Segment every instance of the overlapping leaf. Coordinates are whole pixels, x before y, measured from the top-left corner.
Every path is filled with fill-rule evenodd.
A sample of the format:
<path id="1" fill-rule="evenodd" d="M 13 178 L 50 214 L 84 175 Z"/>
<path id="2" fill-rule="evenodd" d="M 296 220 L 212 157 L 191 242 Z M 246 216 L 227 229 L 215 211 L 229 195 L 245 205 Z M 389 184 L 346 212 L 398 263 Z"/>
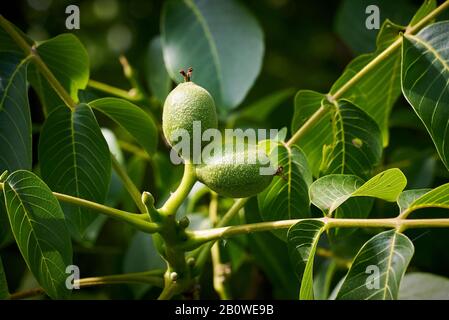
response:
<path id="1" fill-rule="evenodd" d="M 430 208 L 434 207 L 443 208 L 449 209 L 449 183 L 447 183 L 425 193 L 426 189 L 416 190 L 410 190 L 406 192 L 401 196 L 399 204 L 402 212 L 406 211 L 409 213 L 418 209 L 425 208 Z"/>
<path id="2" fill-rule="evenodd" d="M 4 195 L 8 214 L 13 233 L 19 248 L 29 268 L 39 283 L 51 298 L 63 298 L 69 295 L 70 291 L 65 284 L 67 276 L 65 272 L 67 266 L 72 264 L 72 249 L 70 235 L 67 229 L 63 213 L 59 204 L 49 188 L 33 173 L 23 170 L 19 170 L 10 175 L 5 183 Z"/>
<path id="3" fill-rule="evenodd" d="M 399 169 L 393 168 L 380 173 L 364 183 L 362 179 L 354 175 L 327 175 L 313 182 L 310 188 L 310 196 L 311 202 L 319 208 L 325 213 L 329 215 L 351 197 L 369 197 L 382 199 L 388 201 L 396 201 L 406 185 L 407 181 L 403 173 Z"/>
<path id="4" fill-rule="evenodd" d="M 399 208 L 401 213 L 408 209 L 412 203 L 413 203 L 422 196 L 432 190 L 430 189 L 414 189 L 412 190 L 406 190 L 401 193 L 397 201 Z"/>
<path id="5" fill-rule="evenodd" d="M 322 117 L 321 117 L 315 125 L 305 132 L 301 139 L 296 143 L 304 152 L 310 165 L 312 172 L 314 176 L 319 176 L 322 159 L 322 150 L 324 145 L 329 145 L 333 142 L 332 127 L 332 116 L 330 112 L 328 112 Z M 299 90 L 295 97 L 295 108 L 291 128 L 292 132 L 296 132 L 323 104 L 326 98 L 324 94 L 308 90 Z"/>
<path id="6" fill-rule="evenodd" d="M 101 98 L 88 103 L 90 107 L 103 113 L 125 129 L 146 151 L 150 156 L 156 151 L 158 140 L 158 129 L 153 119 L 144 111 L 137 106 L 125 100 L 116 98 Z"/>
<path id="7" fill-rule="evenodd" d="M 365 112 L 348 101 L 344 101 L 337 102 L 333 112 L 333 143 L 325 147 L 323 151 L 323 161 L 321 165 L 321 171 L 325 174 L 353 174 L 365 178 L 369 176 L 373 167 L 379 163 L 382 152 L 382 146 L 381 135 L 378 125 Z"/>
<path id="8" fill-rule="evenodd" d="M 103 203 L 108 190 L 111 173 L 111 162 L 109 149 L 91 109 L 88 105 L 80 104 L 73 110 L 66 108 L 58 108 L 51 113 L 44 124 L 40 138 L 39 147 L 39 154 L 41 173 L 43 178 L 52 190 L 85 199 Z M 95 219 L 96 215 L 88 210 L 64 203 L 63 208 L 69 223 L 70 230 L 78 235 L 82 235 L 86 227 Z"/>
<path id="9" fill-rule="evenodd" d="M 185 69 L 191 66 L 194 70 L 193 81 L 204 87 L 212 94 L 221 110 L 225 110 L 237 106 L 244 98 L 260 71 L 264 49 L 262 30 L 253 16 L 236 0 L 220 1 L 188 0 L 170 0 L 165 3 L 161 18 L 162 44 L 165 63 L 172 79 L 178 82 L 182 80 L 179 74 L 179 69 Z"/>
<path id="10" fill-rule="evenodd" d="M 270 159 L 274 167 L 283 167 L 282 174 L 274 177 L 271 185 L 258 195 L 258 202 L 262 218 L 266 221 L 300 218 L 310 217 L 310 202 L 308 194 L 308 189 L 312 179 L 305 156 L 299 148 L 295 146 L 290 148 L 284 145 L 277 145 L 270 155 Z M 285 232 L 282 232 L 282 238 L 285 238 Z"/>
<path id="11" fill-rule="evenodd" d="M 315 253 L 320 236 L 324 230 L 324 222 L 313 220 L 306 220 L 297 223 L 288 230 L 288 242 L 289 254 L 296 273 L 300 280 L 301 285 L 300 288 L 300 300 L 314 300 L 313 285 L 313 265 Z"/>
<path id="12" fill-rule="evenodd" d="M 414 247 L 412 242 L 404 235 L 393 230 L 389 230 L 376 235 L 363 246 L 355 258 L 351 267 L 337 295 L 337 299 L 354 300 L 390 300 L 397 299 L 401 280 L 412 257 L 414 252 Z"/>
<path id="13" fill-rule="evenodd" d="M 26 81 L 28 60 L 24 58 L 22 52 L 14 51 L 0 51 L 0 174 L 6 170 L 13 171 L 19 169 L 31 169 L 32 163 L 31 117 L 29 107 Z M 0 246 L 11 239 L 12 237 L 2 197 L 0 199 Z"/>
<path id="14" fill-rule="evenodd" d="M 388 145 L 388 120 L 394 103 L 400 94 L 400 53 L 398 49 L 367 73 L 356 83 L 343 94 L 340 98 L 344 98 L 349 100 L 362 109 L 375 120 L 382 132 L 384 145 Z M 331 94 L 335 94 L 339 89 L 378 55 L 391 43 L 399 37 L 399 32 L 403 31 L 403 27 L 394 24 L 387 20 L 383 25 L 377 40 L 377 51 L 373 53 L 362 55 L 354 59 L 346 68 L 342 75 L 331 88 Z"/>
<path id="15" fill-rule="evenodd" d="M 449 146 L 446 142 L 449 138 L 449 91 L 448 87 L 449 77 L 449 54 L 447 37 L 449 37 L 449 22 L 447 21 L 433 24 L 423 29 L 416 36 L 408 35 L 404 36 L 402 51 L 402 71 L 401 76 L 403 93 L 413 108 L 424 124 L 430 135 L 444 164 L 449 168 Z"/>

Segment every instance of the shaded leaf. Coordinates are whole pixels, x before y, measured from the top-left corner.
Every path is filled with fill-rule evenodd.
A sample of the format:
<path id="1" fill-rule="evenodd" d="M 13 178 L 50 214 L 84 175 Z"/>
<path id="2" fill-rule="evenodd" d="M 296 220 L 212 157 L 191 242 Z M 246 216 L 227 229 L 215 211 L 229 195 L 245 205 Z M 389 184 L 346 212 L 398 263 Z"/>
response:
<path id="1" fill-rule="evenodd" d="M 9 295 L 9 291 L 6 276 L 4 270 L 1 257 L 0 258 L 0 300 L 3 300 L 8 299 Z"/>
<path id="2" fill-rule="evenodd" d="M 244 107 L 241 111 L 237 111 L 237 112 L 234 116 L 238 117 L 238 119 L 246 119 L 257 122 L 261 122 L 266 121 L 271 112 L 272 112 L 282 103 L 289 98 L 295 93 L 295 89 L 289 88 L 291 89 L 283 89 L 264 97 L 249 105 Z"/>
<path id="3" fill-rule="evenodd" d="M 379 8 L 380 18 L 381 25 L 387 17 L 396 22 L 402 24 L 406 24 L 412 17 L 415 10 L 415 6 L 411 5 L 409 1 L 405 0 L 398 0 L 394 1 L 386 0 L 360 0 L 356 1 L 350 0 L 344 0 L 341 4 L 337 12 L 335 24 L 335 29 L 338 34 L 355 53 L 365 53 L 375 50 L 375 40 L 377 35 L 380 31 L 377 29 L 368 29 L 365 25 L 366 20 L 371 21 L 370 17 L 372 11 L 366 12 L 367 6 L 374 5 Z"/>
<path id="4" fill-rule="evenodd" d="M 103 98 L 92 101 L 88 104 L 90 107 L 103 113 L 125 129 L 144 149 L 150 156 L 156 151 L 158 140 L 158 130 L 154 121 L 147 113 L 137 106 L 125 100 L 117 98 Z"/>
<path id="5" fill-rule="evenodd" d="M 449 91 L 447 85 L 449 81 L 449 53 L 447 49 L 447 41 L 443 41 L 449 36 L 449 22 L 446 21 L 433 24 L 423 29 L 416 36 L 408 35 L 404 36 L 402 51 L 402 90 L 406 98 L 413 108 L 424 124 L 430 135 L 444 164 L 449 168 L 449 145 L 445 143 L 449 138 Z"/>
<path id="6" fill-rule="evenodd" d="M 27 87 L 26 81 L 28 60 L 22 57 L 24 54 L 17 52 L 6 52 L 0 51 L 0 174 L 6 170 L 12 172 L 18 169 L 31 169 L 32 163 L 32 151 L 31 118 L 29 107 Z M 10 241 L 12 237 L 6 211 L 2 197 L 0 199 L 0 246 Z"/>
<path id="7" fill-rule="evenodd" d="M 47 185 L 31 172 L 23 170 L 19 170 L 10 175 L 5 183 L 4 195 L 8 214 L 13 233 L 19 248 L 29 268 L 39 283 L 51 298 L 63 298 L 69 296 L 70 292 L 65 283 L 67 276 L 65 272 L 67 266 L 72 264 L 72 248 L 70 236 L 65 224 L 64 215 L 58 202 Z"/>
<path id="8" fill-rule="evenodd" d="M 314 300 L 313 285 L 313 266 L 315 253 L 320 236 L 325 229 L 325 225 L 323 222 L 314 220 L 306 220 L 297 223 L 290 228 L 288 232 L 288 242 L 289 254 L 296 273 L 301 283 L 299 296 L 300 300 Z"/>
<path id="9" fill-rule="evenodd" d="M 428 273 L 415 272 L 411 273 L 407 273 L 402 281 L 400 286 L 398 300 L 449 300 L 449 279 L 444 277 Z"/>
<path id="10" fill-rule="evenodd" d="M 323 161 L 321 165 L 321 170 L 323 174 L 354 174 L 364 178 L 368 177 L 373 167 L 379 163 L 382 152 L 382 144 L 380 131 L 376 123 L 363 111 L 354 105 L 347 101 L 341 101 L 334 110 L 333 119 L 333 134 L 334 140 L 332 144 L 326 146 L 323 150 Z"/>
<path id="11" fill-rule="evenodd" d="M 369 71 L 356 83 L 343 93 L 341 97 L 349 100 L 370 115 L 378 125 L 382 133 L 384 146 L 388 145 L 389 138 L 388 127 L 389 118 L 393 105 L 401 93 L 400 84 L 400 72 L 401 62 L 400 51 L 396 50 L 376 66 Z M 335 82 L 331 89 L 331 94 L 334 94 L 356 74 L 377 56 L 389 45 L 398 38 L 404 27 L 394 24 L 388 20 L 383 24 L 377 39 L 377 48 L 376 52 L 359 56 L 349 63 L 341 77 Z"/>
<path id="12" fill-rule="evenodd" d="M 183 79 L 179 76 L 179 70 L 193 67 L 193 81 L 207 89 L 213 96 L 219 108 L 223 111 L 237 106 L 244 98 L 260 72 L 264 50 L 263 35 L 261 28 L 250 12 L 237 1 L 171 0 L 165 3 L 161 18 L 162 45 L 165 64 L 172 79 L 178 83 Z"/>
<path id="13" fill-rule="evenodd" d="M 161 41 L 161 37 L 157 36 L 151 40 L 147 50 L 145 64 L 145 74 L 148 84 L 153 95 L 157 98 L 160 103 L 164 102 L 171 88 L 171 80 L 164 63 L 163 56 Z"/>
<path id="14" fill-rule="evenodd" d="M 285 219 L 304 218 L 310 216 L 310 202 L 308 192 L 309 185 L 312 183 L 312 177 L 308 167 L 307 161 L 301 150 L 297 146 L 289 147 L 282 145 L 277 145 L 270 155 L 270 160 L 274 167 L 282 167 L 282 175 L 274 177 L 272 183 L 262 192 L 257 195 L 261 216 L 266 221 L 272 221 Z M 285 231 L 275 232 L 275 234 L 280 236 L 285 240 Z"/>
<path id="15" fill-rule="evenodd" d="M 329 145 L 333 142 L 332 125 L 331 126 L 332 116 L 330 112 L 326 112 L 315 124 L 315 125 L 305 132 L 301 139 L 296 143 L 305 154 L 314 176 L 318 177 L 322 160 L 323 145 Z M 324 103 L 323 102 L 326 98 L 324 94 L 308 90 L 299 90 L 295 97 L 295 109 L 291 127 L 292 133 L 296 132 Z"/>
<path id="16" fill-rule="evenodd" d="M 275 290 L 276 297 L 283 299 L 297 299 L 299 290 L 299 286 L 297 281 L 291 281 L 296 277 L 289 258 L 287 244 L 271 233 L 252 233 L 248 235 L 248 248 L 255 260 L 255 263 L 262 269 L 273 286 Z M 254 223 L 261 222 L 261 218 L 258 213 L 259 211 L 256 199 L 252 197 L 245 206 L 245 218 L 247 223 Z"/>
<path id="17" fill-rule="evenodd" d="M 49 116 L 43 126 L 39 143 L 39 156 L 41 173 L 43 178 L 52 190 L 85 199 L 103 203 L 107 193 L 111 176 L 111 167 L 110 152 L 93 113 L 88 105 L 80 104 L 73 111 L 65 107 L 54 110 Z M 87 226 L 98 216 L 89 210 L 63 202 L 62 206 L 69 224 L 69 229 L 76 235 L 82 236 Z"/>
<path id="18" fill-rule="evenodd" d="M 404 235 L 399 233 L 394 230 L 389 230 L 376 235 L 363 246 L 355 258 L 351 267 L 337 295 L 337 299 L 354 300 L 352 299 L 375 300 L 390 300 L 397 299 L 401 280 L 412 257 L 414 252 L 414 248 L 412 242 Z"/>

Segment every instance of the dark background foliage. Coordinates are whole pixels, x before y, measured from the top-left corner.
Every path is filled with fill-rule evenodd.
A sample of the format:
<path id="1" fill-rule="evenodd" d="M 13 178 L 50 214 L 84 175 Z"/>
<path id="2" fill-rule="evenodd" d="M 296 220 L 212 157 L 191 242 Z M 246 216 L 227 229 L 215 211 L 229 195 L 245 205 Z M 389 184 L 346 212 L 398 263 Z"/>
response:
<path id="1" fill-rule="evenodd" d="M 349 61 L 358 54 L 373 51 L 376 30 L 368 32 L 363 27 L 365 17 L 352 13 L 350 8 L 355 2 L 366 6 L 367 1 L 249 0 L 244 3 L 261 24 L 265 38 L 265 51 L 262 70 L 250 92 L 237 110 L 241 110 L 270 93 L 291 88 L 292 94 L 275 108 L 262 123 L 254 123 L 249 119 L 238 119 L 236 126 L 259 126 L 267 128 L 289 128 L 293 112 L 293 95 L 299 88 L 327 92 Z M 145 84 L 145 62 L 147 48 L 151 39 L 160 33 L 159 21 L 163 1 L 134 0 L 124 1 L 113 0 L 75 1 L 30 0 L 26 1 L 2 1 L 1 13 L 36 40 L 43 40 L 65 32 L 65 9 L 68 4 L 77 4 L 81 12 L 81 29 L 73 31 L 89 51 L 92 78 L 125 89 L 130 88 L 118 59 L 120 54 L 124 54 L 139 73 L 139 78 Z M 290 268 L 285 244 L 270 234 L 245 236 L 221 244 L 224 258 L 229 261 L 234 271 L 231 280 L 233 295 L 240 298 L 296 298 L 298 285 Z M 390 144 L 384 152 L 383 167 L 400 167 L 408 177 L 408 188 L 432 187 L 447 181 L 448 175 L 437 156 L 431 140 L 420 121 L 411 108 L 401 96 L 394 109 L 390 125 Z M 137 234 L 128 226 L 110 221 L 98 221 L 101 227 L 95 247 L 92 242 L 75 244 L 75 261 L 80 267 L 82 277 L 143 270 L 163 266 L 152 248 L 151 238 Z M 449 276 L 449 256 L 446 246 L 449 239 L 449 230 L 419 230 L 408 233 L 417 250 L 411 265 L 411 269 Z M 2 255 L 11 292 L 36 285 L 14 244 L 3 248 Z M 122 298 L 155 297 L 158 291 L 141 285 L 125 285 L 82 290 L 74 298 Z M 142 189 L 151 190 L 159 187 L 157 181 L 177 181 L 171 170 L 179 171 L 162 161 L 157 174 L 148 166 L 142 165 L 128 154 L 124 154 L 128 163 L 134 162 L 135 175 L 142 178 Z M 405 23 L 417 8 L 421 1 L 383 1 L 382 18 L 388 17 L 396 23 Z M 343 240 L 333 246 L 343 259 L 351 256 L 370 235 L 362 229 L 348 243 Z M 397 207 L 377 201 L 371 216 L 396 216 Z M 44 120 L 35 93 L 30 92 L 33 119 L 37 128 Z M 207 298 L 215 298 L 211 283 L 211 275 L 209 270 L 203 275 L 201 296 Z M 415 214 L 425 217 L 442 215 L 436 210 L 427 210 Z M 257 222 L 260 218 L 252 213 L 240 219 Z M 199 216 L 207 210 L 205 201 L 198 206 Z M 88 98 L 99 94 L 89 89 L 82 93 Z M 257 203 L 250 202 L 248 212 L 257 212 Z M 126 200 L 121 199 L 117 205 L 126 206 Z M 163 198 L 163 193 L 160 189 L 156 197 Z M 122 187 L 114 184 L 120 194 Z M 101 124 L 107 123 L 105 119 L 99 118 Z M 224 210 L 230 201 L 223 203 Z M 336 275 L 344 274 L 342 269 Z"/>

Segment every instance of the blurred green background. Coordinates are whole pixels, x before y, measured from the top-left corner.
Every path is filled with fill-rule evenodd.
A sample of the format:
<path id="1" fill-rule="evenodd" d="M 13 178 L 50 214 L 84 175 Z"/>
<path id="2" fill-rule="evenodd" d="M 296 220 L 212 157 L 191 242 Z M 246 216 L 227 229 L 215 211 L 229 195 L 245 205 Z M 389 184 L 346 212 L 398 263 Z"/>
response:
<path id="1" fill-rule="evenodd" d="M 242 110 L 270 94 L 287 89 L 289 93 L 277 103 L 264 121 L 256 123 L 250 119 L 234 116 L 232 123 L 237 126 L 258 126 L 268 128 L 289 128 L 294 109 L 293 102 L 294 93 L 300 89 L 309 89 L 326 93 L 350 60 L 359 54 L 373 51 L 377 30 L 367 30 L 364 26 L 366 16 L 362 10 L 369 4 L 378 4 L 381 9 L 381 19 L 389 18 L 393 21 L 402 24 L 407 22 L 420 5 L 421 1 L 377 1 L 351 0 L 341 1 L 249 0 L 241 1 L 254 15 L 264 31 L 265 49 L 262 69 L 253 87 L 237 110 Z M 145 71 L 148 47 L 151 40 L 160 34 L 160 13 L 164 1 L 133 0 L 125 1 L 112 0 L 60 1 L 52 0 L 20 0 L 1 4 L 1 13 L 35 40 L 44 40 L 66 32 L 73 32 L 85 46 L 90 57 L 91 78 L 128 90 L 130 86 L 119 62 L 119 55 L 125 55 L 143 84 L 147 86 Z M 285 244 L 270 234 L 243 236 L 221 244 L 223 257 L 232 267 L 231 283 L 233 296 L 239 298 L 296 298 L 298 287 L 289 264 Z M 151 238 L 119 223 L 100 219 L 92 231 L 92 239 L 75 245 L 75 261 L 80 267 L 82 277 L 145 270 L 149 268 L 163 268 L 163 263 L 152 248 Z M 401 96 L 396 104 L 391 121 L 390 144 L 384 152 L 383 167 L 398 166 L 405 172 L 409 181 L 408 188 L 432 187 L 447 182 L 448 173 L 439 160 L 430 138 L 412 109 Z M 417 249 L 410 269 L 449 276 L 448 230 L 420 230 L 409 233 Z M 176 183 L 180 170 L 168 164 L 166 150 L 152 159 L 153 167 L 132 153 L 123 152 L 123 158 L 131 175 L 144 190 L 156 190 L 156 198 L 160 200 L 167 185 Z M 10 244 L 1 250 L 11 292 L 36 286 L 15 246 Z M 82 290 L 75 293 L 74 298 L 155 298 L 159 289 L 139 285 L 120 285 Z M 335 251 L 344 259 L 350 257 L 371 234 L 361 229 L 350 240 L 335 244 Z M 81 30 L 65 30 L 65 7 L 70 4 L 79 5 L 81 15 Z M 129 200 L 122 197 L 117 202 L 114 193 L 124 193 L 120 184 L 113 178 L 109 204 L 124 208 L 133 207 Z M 207 195 L 197 203 L 192 221 L 198 226 L 205 223 L 204 214 L 207 210 Z M 202 278 L 201 296 L 205 298 L 217 298 L 212 289 L 210 267 Z M 396 206 L 378 201 L 371 216 L 396 215 Z M 30 92 L 34 123 L 38 126 L 43 120 L 35 94 Z M 258 221 L 257 204 L 250 202 L 246 216 L 239 217 L 240 221 Z M 435 210 L 427 210 L 416 215 L 437 217 L 446 213 Z M 222 200 L 221 207 L 225 210 L 232 202 L 228 200 Z M 86 98 L 100 94 L 88 88 Z M 337 269 L 334 282 L 345 272 Z M 327 263 L 319 260 L 318 267 Z"/>

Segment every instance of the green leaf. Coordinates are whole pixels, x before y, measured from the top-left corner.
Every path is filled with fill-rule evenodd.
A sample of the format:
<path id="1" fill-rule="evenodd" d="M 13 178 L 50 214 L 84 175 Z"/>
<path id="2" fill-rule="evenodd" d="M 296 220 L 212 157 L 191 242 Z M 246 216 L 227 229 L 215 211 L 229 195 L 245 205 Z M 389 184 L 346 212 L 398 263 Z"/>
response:
<path id="1" fill-rule="evenodd" d="M 333 134 L 334 140 L 332 144 L 326 146 L 323 150 L 323 161 L 321 165 L 321 171 L 325 174 L 353 174 L 365 178 L 369 176 L 373 167 L 379 163 L 382 152 L 382 146 L 381 135 L 378 125 L 365 112 L 348 101 L 342 101 L 337 104 L 333 111 Z"/>
<path id="2" fill-rule="evenodd" d="M 290 148 L 285 145 L 278 145 L 269 155 L 274 167 L 283 167 L 282 174 L 274 177 L 272 183 L 262 192 L 257 197 L 261 215 L 264 221 L 272 221 L 285 219 L 304 218 L 310 216 L 310 202 L 308 193 L 308 189 L 313 180 L 305 157 L 303 153 L 298 147 L 294 146 Z M 285 240 L 285 231 L 274 233 Z"/>
<path id="3" fill-rule="evenodd" d="M 255 80 L 261 69 L 264 47 L 262 30 L 256 20 L 247 9 L 236 0 L 220 1 L 180 0 L 170 0 L 165 3 L 161 18 L 162 44 L 165 64 L 172 79 L 180 83 L 182 79 L 179 75 L 179 70 L 193 67 L 193 81 L 207 89 L 214 98 L 219 108 L 223 111 L 235 107 L 241 103 Z"/>
<path id="4" fill-rule="evenodd" d="M 62 85 L 68 92 L 74 101 L 78 102 L 78 90 L 86 88 L 89 78 L 89 58 L 86 50 L 77 37 L 72 34 L 63 34 L 42 42 L 37 45 L 37 52 L 41 58 Z M 49 88 L 48 83 L 43 88 Z M 49 112 L 53 109 L 49 109 L 47 111 Z M 54 108 L 55 106 L 50 106 Z"/>
<path id="5" fill-rule="evenodd" d="M 305 132 L 302 138 L 296 143 L 305 154 L 314 176 L 319 177 L 320 166 L 322 159 L 322 150 L 324 145 L 330 145 L 333 140 L 332 127 L 329 125 L 332 120 L 332 116 L 330 112 L 327 112 L 324 116 L 319 119 L 315 125 Z M 323 102 L 326 98 L 324 94 L 308 90 L 299 90 L 295 97 L 295 109 L 291 128 L 292 132 L 296 132 L 323 104 Z"/>
<path id="6" fill-rule="evenodd" d="M 393 105 L 401 93 L 400 84 L 400 75 L 401 59 L 399 50 L 397 50 L 368 72 L 354 85 L 344 92 L 341 97 L 349 100 L 362 109 L 375 120 L 382 132 L 384 146 L 388 145 L 389 138 L 388 125 L 390 115 Z M 384 50 L 389 45 L 398 38 L 404 27 L 394 24 L 388 20 L 383 24 L 377 39 L 377 48 L 376 52 L 362 55 L 351 61 L 340 78 L 335 83 L 331 89 L 331 94 L 334 94 L 356 74 Z"/>
<path id="7" fill-rule="evenodd" d="M 411 273 L 407 273 L 402 281 L 400 286 L 398 300 L 449 300 L 449 280 L 448 278 L 428 273 L 416 272 Z"/>
<path id="8" fill-rule="evenodd" d="M 12 172 L 18 169 L 31 169 L 32 165 L 32 151 L 31 118 L 28 99 L 28 93 L 26 80 L 28 60 L 22 57 L 20 52 L 0 52 L 0 174 L 6 170 Z M 12 234 L 9 225 L 5 207 L 2 199 L 0 197 L 0 247 L 12 239 Z"/>
<path id="9" fill-rule="evenodd" d="M 412 190 L 406 190 L 401 193 L 397 201 L 399 208 L 401 213 L 408 209 L 410 206 L 414 201 L 430 191 L 432 189 L 414 189 Z"/>
<path id="10" fill-rule="evenodd" d="M 166 69 L 165 64 L 163 58 L 162 46 L 161 41 L 161 37 L 157 36 L 151 40 L 146 53 L 145 62 L 145 74 L 150 90 L 160 103 L 164 103 L 165 99 L 170 91 L 172 82 L 168 73 Z"/>
<path id="11" fill-rule="evenodd" d="M 323 222 L 314 220 L 306 220 L 297 223 L 288 230 L 288 242 L 289 254 L 295 270 L 301 284 L 300 289 L 300 300 L 314 300 L 313 285 L 313 266 L 315 253 L 320 236 L 325 231 L 325 225 Z"/>
<path id="12" fill-rule="evenodd" d="M 0 256 L 0 300 L 4 300 L 9 298 L 9 291 L 6 276 L 4 270 L 2 260 Z"/>
<path id="13" fill-rule="evenodd" d="M 421 6 L 415 14 L 410 22 L 410 26 L 411 24 L 412 26 L 416 24 L 435 9 L 436 9 L 437 5 L 437 1 L 435 0 L 425 0 Z"/>
<path id="14" fill-rule="evenodd" d="M 380 173 L 364 183 L 362 179 L 354 175 L 328 175 L 318 179 L 310 187 L 310 196 L 311 202 L 326 214 L 329 215 L 351 197 L 368 197 L 377 198 L 392 202 L 396 201 L 406 185 L 407 181 L 405 176 L 399 169 L 393 168 Z"/>
<path id="15" fill-rule="evenodd" d="M 397 299 L 401 280 L 412 257 L 414 252 L 414 247 L 412 242 L 404 235 L 393 230 L 389 230 L 376 235 L 363 246 L 355 258 L 351 267 L 337 295 L 337 299 L 351 300 L 355 299 L 372 300 L 390 300 Z"/>
<path id="16" fill-rule="evenodd" d="M 4 193 L 7 210 L 12 230 L 18 246 L 29 268 L 39 283 L 51 298 L 67 298 L 71 292 L 66 286 L 67 275 L 65 271 L 67 266 L 72 264 L 72 248 L 70 236 L 64 219 L 64 215 L 58 202 L 47 185 L 31 172 L 23 170 L 19 170 L 10 175 L 4 184 Z"/>
<path id="17" fill-rule="evenodd" d="M 105 202 L 111 176 L 111 165 L 110 152 L 93 113 L 90 107 L 85 104 L 80 104 L 73 111 L 65 107 L 54 110 L 49 116 L 43 126 L 39 143 L 39 156 L 41 173 L 43 178 L 52 190 L 85 199 L 101 203 Z M 63 209 L 69 224 L 69 228 L 74 235 L 82 236 L 87 226 L 96 218 L 96 214 L 87 209 L 86 210 L 64 202 Z"/>
<path id="18" fill-rule="evenodd" d="M 425 193 L 425 189 L 421 190 L 411 190 L 412 194 L 415 199 L 413 202 L 408 201 L 408 204 L 404 199 L 408 195 L 403 196 L 401 208 L 401 213 L 402 212 L 406 211 L 411 212 L 423 208 L 431 208 L 433 207 L 449 209 L 449 196 L 448 198 L 449 190 L 449 183 L 447 183 Z M 419 198 L 419 194 L 422 194 Z"/>
<path id="19" fill-rule="evenodd" d="M 406 98 L 422 121 L 429 133 L 445 166 L 449 169 L 449 146 L 446 142 L 449 138 L 449 91 L 446 86 L 449 81 L 449 53 L 447 49 L 446 42 L 441 40 L 449 37 L 449 22 L 447 21 L 433 24 L 423 29 L 415 36 L 409 35 L 405 35 L 402 48 L 402 90 Z"/>
<path id="20" fill-rule="evenodd" d="M 88 104 L 90 107 L 103 113 L 114 121 L 128 132 L 144 149 L 149 155 L 153 155 L 157 148 L 158 138 L 158 130 L 154 121 L 147 113 L 137 106 L 125 100 L 117 98 L 102 98 L 93 101 Z"/>

